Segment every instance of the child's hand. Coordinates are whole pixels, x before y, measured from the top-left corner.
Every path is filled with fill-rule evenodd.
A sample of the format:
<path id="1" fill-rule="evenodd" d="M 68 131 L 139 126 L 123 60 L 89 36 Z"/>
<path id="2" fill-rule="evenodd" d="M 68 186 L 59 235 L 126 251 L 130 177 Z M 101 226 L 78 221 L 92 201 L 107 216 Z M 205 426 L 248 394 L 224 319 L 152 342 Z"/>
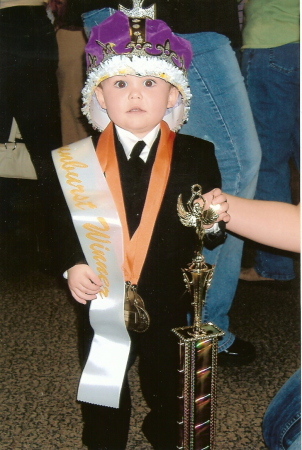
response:
<path id="1" fill-rule="evenodd" d="M 215 209 L 219 216 L 216 221 L 217 222 L 221 221 L 228 222 L 229 222 L 230 218 L 230 216 L 228 213 L 229 205 L 227 201 L 225 194 L 218 188 L 216 188 L 211 191 L 207 193 L 202 195 L 205 201 L 206 201 L 205 210 L 207 210 L 210 206 L 214 206 Z M 202 201 L 199 201 L 201 205 L 202 205 Z"/>
<path id="2" fill-rule="evenodd" d="M 85 305 L 87 300 L 92 300 L 96 298 L 96 295 L 100 290 L 102 283 L 98 277 L 87 264 L 77 264 L 68 270 L 68 285 L 72 295 L 76 301 Z"/>

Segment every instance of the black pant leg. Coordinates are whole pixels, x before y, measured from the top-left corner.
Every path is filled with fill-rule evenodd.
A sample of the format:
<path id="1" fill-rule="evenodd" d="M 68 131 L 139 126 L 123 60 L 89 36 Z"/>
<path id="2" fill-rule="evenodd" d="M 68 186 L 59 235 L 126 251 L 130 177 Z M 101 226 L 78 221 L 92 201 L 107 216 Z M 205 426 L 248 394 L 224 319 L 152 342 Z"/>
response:
<path id="1" fill-rule="evenodd" d="M 2 62 L 0 74 L 0 143 L 7 142 L 13 117 L 15 117 L 22 136 L 29 152 L 38 176 L 37 189 L 34 193 L 35 198 L 26 198 L 24 202 L 41 204 L 39 211 L 41 218 L 39 222 L 38 240 L 40 247 L 42 242 L 51 249 L 49 242 L 49 232 L 55 227 L 52 220 L 55 216 L 50 217 L 53 210 L 59 206 L 60 201 L 57 197 L 57 190 L 53 188 L 53 165 L 50 151 L 61 146 L 61 132 L 59 100 L 56 73 L 58 62 L 58 51 L 54 28 L 47 16 L 45 6 L 17 6 L 0 9 L 0 58 Z M 16 192 L 16 181 L 2 179 L 1 184 L 0 210 L 8 216 L 7 222 L 13 210 L 12 206 L 15 200 Z"/>
<path id="2" fill-rule="evenodd" d="M 100 448 L 103 450 L 125 450 L 127 443 L 128 435 L 131 411 L 131 403 L 129 386 L 126 378 L 122 391 L 120 406 L 119 408 L 104 407 L 83 402 L 81 405 L 82 415 L 84 423 L 83 434 L 83 444 L 93 448 Z"/>
<path id="3" fill-rule="evenodd" d="M 178 342 L 177 338 L 171 330 L 176 327 L 186 326 L 186 304 L 180 304 L 176 305 L 175 301 L 167 302 L 167 298 L 160 297 L 154 298 L 148 303 L 147 309 L 150 315 L 150 319 L 151 323 L 148 331 L 140 336 L 141 340 L 139 350 L 139 371 L 142 391 L 147 403 L 151 410 L 146 417 L 143 424 L 143 431 L 155 450 L 175 450 L 176 446 L 177 430 L 176 424 L 177 418 L 177 393 L 178 379 L 177 375 L 178 361 Z"/>
<path id="4" fill-rule="evenodd" d="M 43 178 L 47 174 L 41 161 L 45 160 L 49 162 L 50 151 L 61 145 L 60 109 L 56 73 L 58 62 L 58 49 L 54 29 L 48 18 L 44 7 L 20 6 L 0 9 L 0 57 L 3 62 L 0 75 L 0 142 L 5 142 L 8 137 L 12 117 L 16 118 L 23 138 L 33 160 L 39 178 Z"/>

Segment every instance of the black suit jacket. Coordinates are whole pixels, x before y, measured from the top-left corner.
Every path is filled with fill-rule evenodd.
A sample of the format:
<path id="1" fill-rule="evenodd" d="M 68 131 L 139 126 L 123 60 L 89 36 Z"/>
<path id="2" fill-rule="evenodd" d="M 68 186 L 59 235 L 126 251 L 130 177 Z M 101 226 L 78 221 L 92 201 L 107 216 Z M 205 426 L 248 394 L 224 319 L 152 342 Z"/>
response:
<path id="1" fill-rule="evenodd" d="M 173 151 L 170 173 L 162 203 L 155 225 L 147 256 L 138 285 L 138 290 L 147 304 L 151 301 L 154 306 L 158 302 L 176 301 L 184 290 L 181 268 L 186 267 L 193 257 L 196 246 L 196 236 L 195 229 L 186 227 L 181 224 L 177 214 L 177 197 L 182 193 L 184 206 L 191 195 L 191 185 L 200 184 L 204 193 L 216 187 L 220 187 L 221 181 L 220 174 L 214 152 L 214 147 L 212 143 L 186 135 L 176 134 Z M 69 212 L 65 203 L 60 212 L 60 232 L 56 233 L 59 244 L 58 269 L 62 272 L 80 262 L 84 262 L 85 258 L 73 226 Z"/>

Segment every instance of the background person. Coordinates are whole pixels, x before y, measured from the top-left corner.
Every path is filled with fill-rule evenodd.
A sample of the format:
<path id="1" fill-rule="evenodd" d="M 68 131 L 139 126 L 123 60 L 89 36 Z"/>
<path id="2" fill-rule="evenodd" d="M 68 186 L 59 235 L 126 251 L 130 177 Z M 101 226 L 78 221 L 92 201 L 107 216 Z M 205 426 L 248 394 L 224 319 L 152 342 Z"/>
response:
<path id="1" fill-rule="evenodd" d="M 262 151 L 262 158 L 255 198 L 261 200 L 270 200 L 291 203 L 292 199 L 290 182 L 291 178 L 289 163 L 291 159 L 299 171 L 300 165 L 300 101 L 299 97 L 300 89 L 300 46 L 299 42 L 300 26 L 299 0 L 269 0 L 265 2 L 258 0 L 253 0 L 246 3 L 245 8 L 245 22 L 243 30 L 243 46 L 242 69 L 253 113 Z M 240 279 L 247 281 L 267 281 L 271 280 L 286 281 L 295 278 L 293 263 L 291 256 L 269 248 L 259 247 L 256 252 L 254 267 L 241 270 Z"/>
<path id="2" fill-rule="evenodd" d="M 216 189 L 204 195 L 208 205 L 221 205 L 219 211 L 220 215 L 218 220 L 226 220 L 228 229 L 247 238 L 266 245 L 294 252 L 300 252 L 300 239 L 301 235 L 300 220 L 300 205 L 296 206 L 281 202 L 250 200 L 223 194 L 220 189 Z M 282 387 L 273 399 L 267 409 L 262 424 L 263 436 L 266 444 L 270 450 L 299 450 L 301 446 L 301 369 L 298 369 Z"/>
<path id="3" fill-rule="evenodd" d="M 52 162 L 51 157 L 51 150 L 61 145 L 61 137 L 60 114 L 56 72 L 58 61 L 57 44 L 53 27 L 47 15 L 45 5 L 42 0 L 1 0 L 0 5 L 0 58 L 1 62 L 0 81 L 0 143 L 6 143 L 10 133 L 13 117 L 15 118 L 26 146 L 29 152 L 38 177 L 38 187 L 37 192 L 42 204 L 41 210 L 44 217 L 43 225 L 39 222 L 41 228 L 46 227 L 43 237 L 41 229 L 37 230 L 39 245 L 48 236 L 47 227 L 48 223 L 49 205 L 52 196 L 51 181 Z M 13 220 L 12 213 L 18 192 L 17 180 L 0 178 L 0 228 L 2 236 L 1 243 L 2 254 L 7 254 L 6 260 L 10 262 L 14 255 L 10 245 L 16 240 L 17 218 Z M 35 198 L 24 198 L 24 205 L 36 202 Z M 18 245 L 16 251 L 20 259 L 20 250 Z"/>

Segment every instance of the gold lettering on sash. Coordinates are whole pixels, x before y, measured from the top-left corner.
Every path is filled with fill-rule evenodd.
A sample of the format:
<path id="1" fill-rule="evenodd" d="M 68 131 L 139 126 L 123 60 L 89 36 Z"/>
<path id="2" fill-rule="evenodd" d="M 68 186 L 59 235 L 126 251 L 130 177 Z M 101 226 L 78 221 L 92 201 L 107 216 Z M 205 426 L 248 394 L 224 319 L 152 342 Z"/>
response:
<path id="1" fill-rule="evenodd" d="M 96 269 L 98 273 L 99 278 L 104 282 L 101 288 L 100 295 L 107 297 L 109 292 L 109 281 L 106 275 L 108 275 L 105 252 L 102 250 L 109 251 L 111 250 L 107 247 L 102 244 L 109 244 L 111 243 L 109 234 L 105 232 L 109 230 L 109 226 L 104 217 L 98 217 L 98 219 L 100 226 L 95 225 L 90 223 L 86 223 L 82 225 L 84 229 L 89 232 L 85 234 L 87 238 L 92 241 L 97 241 L 90 244 L 90 249 L 92 250 L 93 258 L 96 262 Z"/>
<path id="2" fill-rule="evenodd" d="M 79 194 L 84 192 L 84 188 L 80 179 L 78 175 L 74 170 L 76 167 L 81 168 L 85 168 L 89 167 L 85 164 L 77 161 L 74 161 L 70 152 L 70 147 L 66 146 L 61 148 L 57 151 L 60 157 L 61 168 L 66 172 L 65 176 L 67 184 L 75 188 L 70 191 L 74 202 L 74 206 L 82 210 L 87 208 L 92 209 L 97 208 L 93 203 L 88 201 L 89 197 Z"/>
<path id="3" fill-rule="evenodd" d="M 80 185 L 76 187 L 77 188 L 70 191 L 72 194 L 79 192 L 84 192 L 84 187 L 81 185 Z"/>
<path id="4" fill-rule="evenodd" d="M 66 178 L 67 184 L 71 186 L 76 188 L 78 183 L 79 184 L 82 182 L 78 179 L 74 177 L 76 177 L 78 176 L 77 173 L 73 172 L 69 172 L 66 174 Z M 75 184 L 75 185 L 73 184 L 74 182 Z"/>
<path id="5" fill-rule="evenodd" d="M 109 236 L 108 234 L 102 232 L 100 227 L 97 226 L 89 223 L 82 226 L 89 231 L 90 231 L 86 236 L 90 239 L 92 239 L 98 242 L 106 243 L 110 243 Z"/>
<path id="6" fill-rule="evenodd" d="M 103 283 L 99 292 L 99 295 L 107 297 L 109 292 L 109 284 L 107 266 L 106 252 L 110 252 L 110 248 L 103 244 L 111 244 L 109 233 L 105 233 L 109 231 L 109 226 L 104 217 L 98 217 L 99 226 L 91 223 L 86 223 L 81 226 L 87 231 L 86 238 L 93 242 L 89 246 L 92 252 L 93 258 L 96 262 L 96 269 L 99 277 Z M 86 164 L 76 161 L 74 161 L 69 146 L 59 148 L 58 152 L 60 159 L 61 167 L 65 172 L 66 184 L 72 187 L 70 192 L 75 207 L 84 210 L 88 208 L 93 209 L 98 207 L 89 201 L 89 197 L 82 195 L 86 191 L 78 174 L 74 171 L 76 167 L 84 169 L 88 167 Z"/>

